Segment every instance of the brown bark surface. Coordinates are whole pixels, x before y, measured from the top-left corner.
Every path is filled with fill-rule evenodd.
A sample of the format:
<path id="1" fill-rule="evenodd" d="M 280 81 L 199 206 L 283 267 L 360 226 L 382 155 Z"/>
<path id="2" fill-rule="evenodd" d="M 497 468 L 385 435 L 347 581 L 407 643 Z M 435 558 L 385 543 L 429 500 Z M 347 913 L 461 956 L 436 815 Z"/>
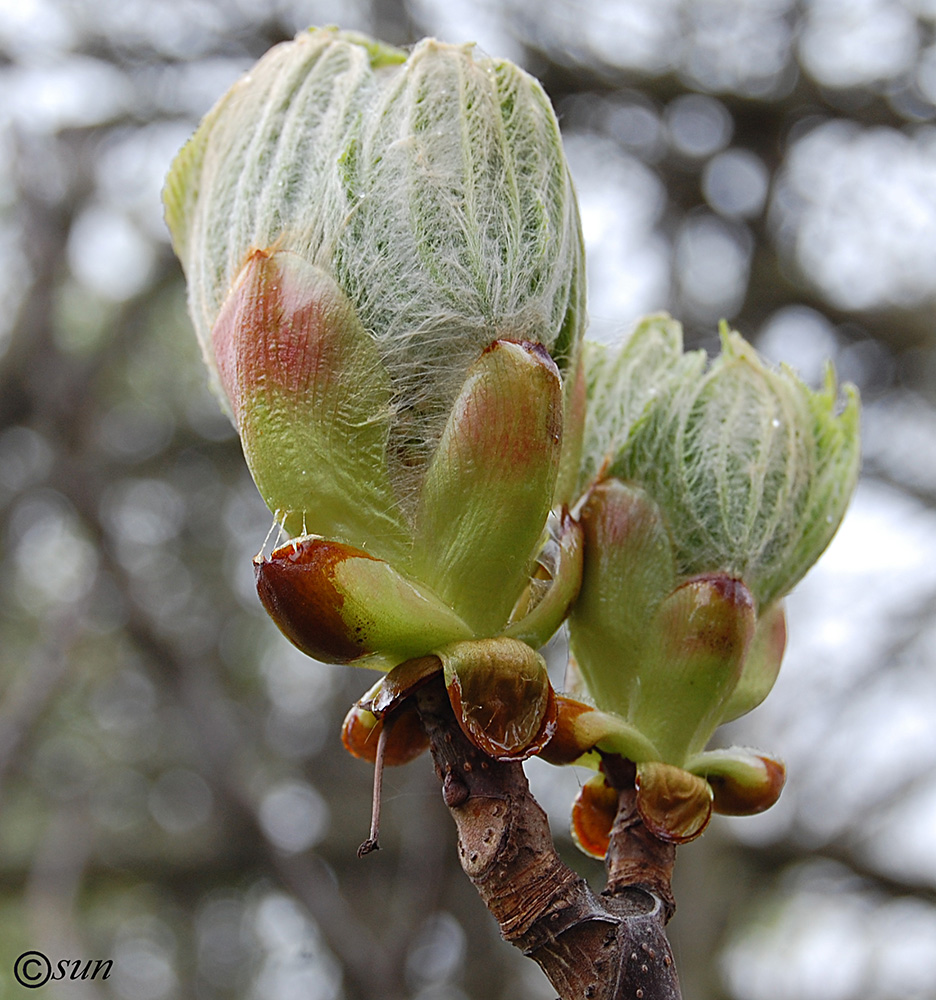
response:
<path id="1" fill-rule="evenodd" d="M 599 896 L 560 859 L 554 847 L 546 816 L 531 794 L 521 764 L 494 761 L 476 748 L 463 734 L 454 717 L 441 678 L 424 687 L 416 696 L 445 801 L 457 825 L 460 863 L 501 928 L 503 937 L 541 965 L 562 1000 L 680 1000 L 679 980 L 663 927 L 674 909 L 669 881 L 676 849 L 652 836 L 641 824 L 634 808 L 633 769 L 624 762 L 611 767 L 610 781 L 620 790 L 620 805 L 607 860 L 609 876 L 607 889 Z"/>

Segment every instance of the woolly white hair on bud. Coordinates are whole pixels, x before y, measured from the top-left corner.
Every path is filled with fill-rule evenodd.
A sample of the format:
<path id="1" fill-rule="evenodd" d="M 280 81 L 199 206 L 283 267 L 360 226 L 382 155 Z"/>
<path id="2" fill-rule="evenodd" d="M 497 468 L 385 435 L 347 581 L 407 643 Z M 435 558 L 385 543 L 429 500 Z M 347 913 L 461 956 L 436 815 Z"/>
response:
<path id="1" fill-rule="evenodd" d="M 722 352 L 707 368 L 705 352 L 682 353 L 681 327 L 666 316 L 655 316 L 641 323 L 618 354 L 590 347 L 586 355 L 591 406 L 582 469 L 583 478 L 611 476 L 643 487 L 662 509 L 671 535 L 680 576 L 711 572 L 730 573 L 745 581 L 762 608 L 790 591 L 823 551 L 842 519 L 856 481 L 860 459 L 858 401 L 854 387 L 845 385 L 843 406 L 832 371 L 822 392 L 813 392 L 788 369 L 772 370 L 762 362 L 753 348 L 724 324 L 721 330 Z"/>
<path id="2" fill-rule="evenodd" d="M 312 30 L 272 50 L 214 107 L 176 161 L 166 187 L 167 218 L 189 281 L 191 312 L 210 368 L 216 368 L 210 345 L 210 329 L 248 254 L 256 248 L 292 251 L 331 276 L 349 299 L 389 375 L 392 390 L 387 412 L 389 473 L 400 504 L 410 513 L 424 469 L 472 363 L 496 339 L 538 342 L 547 348 L 564 376 L 574 371 L 585 316 L 583 248 L 575 199 L 555 116 L 540 84 L 512 64 L 475 55 L 472 48 L 424 40 L 409 54 L 358 36 L 330 30 Z"/>
<path id="3" fill-rule="evenodd" d="M 343 181 L 351 213 L 337 243 L 334 262 L 338 279 L 356 305 L 364 325 L 375 337 L 395 388 L 396 411 L 390 446 L 400 459 L 396 477 L 408 470 L 417 477 L 435 446 L 445 418 L 472 362 L 495 338 L 535 341 L 554 351 L 561 370 L 568 369 L 573 345 L 561 342 L 570 313 L 575 313 L 579 330 L 583 319 L 574 284 L 583 266 L 577 211 L 554 114 L 537 82 L 509 63 L 475 58 L 470 46 L 449 46 L 428 39 L 417 46 L 405 64 L 384 81 L 377 101 L 342 160 Z"/>

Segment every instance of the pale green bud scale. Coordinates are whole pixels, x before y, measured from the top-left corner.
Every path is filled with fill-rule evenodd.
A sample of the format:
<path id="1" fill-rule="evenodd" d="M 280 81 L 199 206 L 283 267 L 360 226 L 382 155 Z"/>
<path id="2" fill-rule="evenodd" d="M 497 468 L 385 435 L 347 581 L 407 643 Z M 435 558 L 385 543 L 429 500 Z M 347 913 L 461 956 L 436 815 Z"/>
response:
<path id="1" fill-rule="evenodd" d="M 497 634 L 505 627 L 511 610 L 529 578 L 554 489 L 561 445 L 561 388 L 557 368 L 542 347 L 497 340 L 472 367 L 452 410 L 424 481 L 415 518 L 413 572 L 445 600 L 481 635 Z"/>

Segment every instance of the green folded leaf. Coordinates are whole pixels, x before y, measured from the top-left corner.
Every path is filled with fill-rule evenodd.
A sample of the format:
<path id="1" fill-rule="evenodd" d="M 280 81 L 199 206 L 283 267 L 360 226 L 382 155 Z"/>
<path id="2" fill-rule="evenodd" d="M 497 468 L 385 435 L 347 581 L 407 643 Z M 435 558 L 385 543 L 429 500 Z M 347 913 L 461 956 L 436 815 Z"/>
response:
<path id="1" fill-rule="evenodd" d="M 578 490 L 583 491 L 596 479 L 604 477 L 625 448 L 633 429 L 670 387 L 695 376 L 704 364 L 704 353 L 698 352 L 683 355 L 682 326 L 664 313 L 648 316 L 640 322 L 620 349 L 616 351 L 608 346 L 586 341 L 582 346 L 588 404 Z"/>
<path id="2" fill-rule="evenodd" d="M 584 279 L 577 276 L 568 318 L 564 326 L 569 328 L 568 332 L 562 332 L 550 351 L 560 370 L 563 384 L 563 439 L 553 507 L 572 506 L 582 494 L 579 487 L 580 469 L 583 459 L 584 436 L 588 411 L 586 372 L 578 335 L 574 327 L 581 316 L 585 315 L 584 293 Z"/>
<path id="3" fill-rule="evenodd" d="M 191 315 L 207 358 L 209 354 L 209 335 L 222 303 L 246 256 L 258 246 L 294 250 L 313 263 L 347 213 L 336 160 L 359 126 L 363 111 L 373 100 L 381 67 L 393 61 L 393 50 L 360 36 L 327 29 L 304 31 L 294 41 L 274 46 L 215 106 L 173 164 L 165 188 L 166 218 L 187 277 Z M 407 54 L 395 49 L 398 62 Z"/>
<path id="4" fill-rule="evenodd" d="M 374 98 L 362 115 L 360 128 L 341 154 L 340 169 L 347 212 L 334 244 L 333 266 L 338 281 L 355 304 L 364 327 L 374 333 L 395 388 L 398 403 L 391 440 L 405 499 L 417 496 L 423 472 L 470 367 L 493 340 L 541 343 L 556 363 L 567 394 L 572 391 L 585 319 L 584 254 L 576 202 L 555 116 L 539 83 L 511 63 L 484 57 L 470 45 L 448 45 L 428 38 L 414 48 L 405 65 L 380 77 Z M 581 428 L 570 423 L 569 449 Z"/>

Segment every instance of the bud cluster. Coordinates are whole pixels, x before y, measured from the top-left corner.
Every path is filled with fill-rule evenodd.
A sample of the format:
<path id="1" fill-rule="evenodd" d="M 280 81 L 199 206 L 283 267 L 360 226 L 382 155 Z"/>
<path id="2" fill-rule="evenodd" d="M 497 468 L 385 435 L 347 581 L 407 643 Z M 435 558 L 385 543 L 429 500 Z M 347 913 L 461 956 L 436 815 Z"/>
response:
<path id="1" fill-rule="evenodd" d="M 819 556 L 841 520 L 858 471 L 858 405 L 852 391 L 841 413 L 833 377 L 815 394 L 787 370 L 768 369 L 738 334 L 722 328 L 722 354 L 709 365 L 703 352 L 684 353 L 679 325 L 662 314 L 643 321 L 619 351 L 583 344 L 584 262 L 577 208 L 554 114 L 539 84 L 513 65 L 428 39 L 408 53 L 332 29 L 310 31 L 274 49 L 217 104 L 176 159 L 165 189 L 167 219 L 188 279 L 190 310 L 212 378 L 237 427 L 254 481 L 288 540 L 254 561 L 260 599 L 286 637 L 315 659 L 377 667 L 386 675 L 348 714 L 342 736 L 352 754 L 403 764 L 427 746 L 412 695 L 433 677 L 443 676 L 455 714 L 468 738 L 492 758 L 594 764 L 615 753 L 635 763 L 638 807 L 646 827 L 662 839 L 683 842 L 700 834 L 713 809 L 734 814 L 757 812 L 774 802 L 783 784 L 783 764 L 749 749 L 705 750 L 716 726 L 758 705 L 777 677 L 786 639 L 781 599 Z M 599 770 L 573 806 L 573 828 L 583 849 L 603 855 L 617 800 Z M 572 652 L 566 694 L 554 692 L 539 649 L 568 618 Z"/>

